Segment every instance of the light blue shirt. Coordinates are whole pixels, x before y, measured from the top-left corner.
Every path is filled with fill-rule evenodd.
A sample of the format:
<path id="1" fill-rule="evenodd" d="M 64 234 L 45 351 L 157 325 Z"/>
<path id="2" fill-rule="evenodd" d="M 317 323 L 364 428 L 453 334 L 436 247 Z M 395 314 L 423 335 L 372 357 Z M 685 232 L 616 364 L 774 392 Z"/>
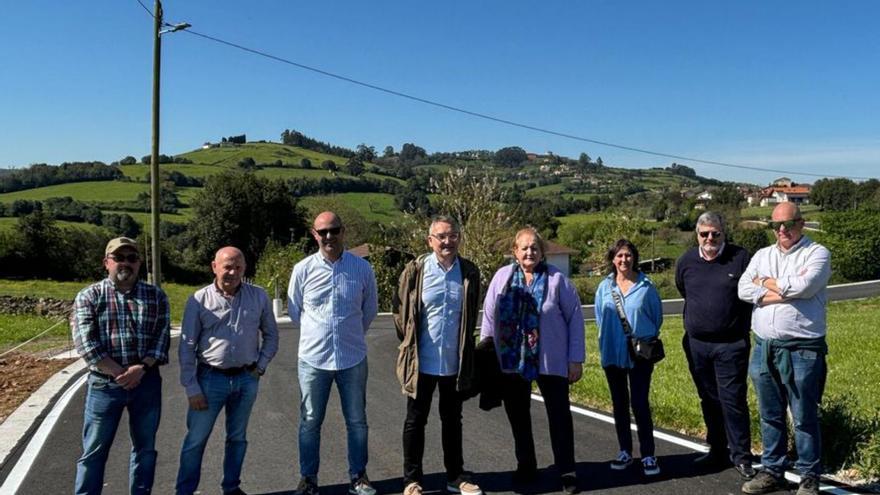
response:
<path id="1" fill-rule="evenodd" d="M 826 336 L 826 323 L 827 285 L 831 275 L 830 253 L 828 249 L 804 236 L 790 250 L 783 252 L 777 244 L 760 249 L 752 258 L 738 285 L 738 293 L 741 300 L 755 304 L 752 314 L 752 328 L 756 335 L 764 339 L 816 338 Z M 758 276 L 775 278 L 785 302 L 759 306 L 759 301 L 769 290 L 752 282 Z"/>
<path id="2" fill-rule="evenodd" d="M 448 271 L 441 265 L 435 254 L 431 254 L 424 262 L 421 300 L 422 306 L 418 346 L 419 360 L 419 372 L 437 376 L 449 376 L 458 374 L 459 364 L 459 329 L 461 318 L 463 291 L 461 269 L 457 257 Z"/>
<path id="3" fill-rule="evenodd" d="M 620 289 L 615 280 L 615 275 L 611 274 L 599 284 L 595 297 L 595 309 L 596 321 L 599 331 L 599 347 L 602 367 L 613 366 L 632 369 L 633 365 L 629 352 L 628 342 L 611 291 L 621 294 Z M 645 339 L 658 336 L 663 321 L 661 300 L 657 291 L 650 279 L 640 272 L 637 281 L 622 298 L 625 314 L 633 333 L 635 339 Z"/>
<path id="4" fill-rule="evenodd" d="M 188 300 L 184 311 L 178 356 L 180 363 L 180 382 L 185 387 L 188 398 L 203 392 L 197 380 L 197 364 L 201 362 L 217 368 L 232 368 L 245 366 L 255 363 L 259 369 L 265 371 L 269 362 L 277 352 L 279 341 L 275 318 L 266 292 L 260 287 L 246 283 L 241 284 L 234 297 L 229 298 L 213 283 L 198 290 Z"/>
<path id="5" fill-rule="evenodd" d="M 297 263 L 292 272 L 288 290 L 288 313 L 292 322 L 300 331 L 299 358 L 315 368 L 334 371 L 351 368 L 365 359 L 367 354 L 365 335 L 378 310 L 377 289 L 374 272 L 366 260 L 346 252 L 335 262 L 331 262 L 318 252 Z"/>

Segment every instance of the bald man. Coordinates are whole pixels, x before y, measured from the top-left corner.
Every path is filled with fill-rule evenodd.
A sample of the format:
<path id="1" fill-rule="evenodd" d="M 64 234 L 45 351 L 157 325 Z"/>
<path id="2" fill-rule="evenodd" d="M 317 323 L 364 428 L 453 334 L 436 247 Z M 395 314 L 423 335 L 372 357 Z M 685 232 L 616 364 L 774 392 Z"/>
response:
<path id="1" fill-rule="evenodd" d="M 797 495 L 819 494 L 819 478 L 822 473 L 820 430 L 818 414 L 827 372 L 826 357 L 828 350 L 826 339 L 826 288 L 831 275 L 830 251 L 803 234 L 804 221 L 796 204 L 785 202 L 774 207 L 769 225 L 776 238 L 775 244 L 757 251 L 739 280 L 738 289 L 740 299 L 754 304 L 751 323 L 756 339 L 749 370 L 757 396 L 763 447 L 761 464 L 763 468 L 755 478 L 743 485 L 742 491 L 747 494 L 760 494 L 773 492 L 787 488 L 784 478 L 787 462 L 787 408 L 791 412 L 797 456 L 794 466 L 800 473 L 801 479 Z"/>
<path id="2" fill-rule="evenodd" d="M 377 312 L 377 288 L 373 270 L 366 260 L 344 251 L 345 229 L 341 219 L 335 213 L 327 211 L 315 217 L 311 232 L 318 244 L 319 251 L 297 263 L 293 269 L 288 289 L 288 314 L 300 334 L 298 353 L 298 376 L 300 388 L 299 458 L 301 479 L 295 495 L 318 495 L 318 476 L 320 452 L 321 429 L 332 384 L 337 386 L 348 436 L 349 490 L 350 495 L 374 495 L 375 491 L 367 476 L 366 469 L 368 458 L 368 430 L 366 414 L 367 350 L 365 335 Z"/>
<path id="3" fill-rule="evenodd" d="M 249 418 L 258 391 L 259 381 L 278 348 L 278 331 L 268 296 L 262 288 L 241 281 L 247 265 L 243 253 L 235 247 L 225 247 L 217 251 L 211 266 L 216 279 L 213 283 L 197 291 L 188 299 L 184 314 L 179 348 L 180 380 L 185 389 L 189 402 L 187 417 L 187 433 L 182 446 L 176 489 L 178 494 L 190 495 L 198 489 L 203 453 L 218 414 L 225 406 L 226 436 L 222 486 L 224 495 L 242 495 L 240 475 L 247 447 L 246 431 Z"/>

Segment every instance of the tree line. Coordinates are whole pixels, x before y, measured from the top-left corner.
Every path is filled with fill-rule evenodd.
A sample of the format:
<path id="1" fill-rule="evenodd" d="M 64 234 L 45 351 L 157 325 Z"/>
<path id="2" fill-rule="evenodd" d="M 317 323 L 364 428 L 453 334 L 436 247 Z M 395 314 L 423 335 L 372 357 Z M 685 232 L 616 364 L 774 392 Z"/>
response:
<path id="1" fill-rule="evenodd" d="M 115 166 L 111 166 L 99 161 L 92 162 L 65 162 L 58 166 L 43 164 L 35 164 L 23 169 L 13 171 L 0 177 L 0 193 L 4 193 L 65 183 L 90 181 L 115 180 L 123 177 L 122 171 Z"/>

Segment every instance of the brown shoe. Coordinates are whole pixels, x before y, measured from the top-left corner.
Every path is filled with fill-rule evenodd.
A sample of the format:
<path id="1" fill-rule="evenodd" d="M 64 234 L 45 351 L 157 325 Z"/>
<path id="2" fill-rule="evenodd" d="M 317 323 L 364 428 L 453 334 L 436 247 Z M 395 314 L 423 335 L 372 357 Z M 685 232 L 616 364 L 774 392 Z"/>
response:
<path id="1" fill-rule="evenodd" d="M 479 486 L 461 476 L 460 476 L 454 480 L 447 482 L 447 490 L 449 493 L 465 495 L 483 495 L 483 493 Z"/>

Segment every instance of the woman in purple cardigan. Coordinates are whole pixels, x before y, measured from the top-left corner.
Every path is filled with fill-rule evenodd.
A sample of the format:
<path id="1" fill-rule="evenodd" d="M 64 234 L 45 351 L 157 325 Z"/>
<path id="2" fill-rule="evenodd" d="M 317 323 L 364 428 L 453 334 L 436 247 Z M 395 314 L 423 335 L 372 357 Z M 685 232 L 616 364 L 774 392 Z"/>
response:
<path id="1" fill-rule="evenodd" d="M 493 339 L 503 376 L 502 397 L 514 438 L 517 468 L 513 476 L 516 485 L 534 481 L 538 472 L 530 416 L 531 382 L 536 381 L 543 397 L 548 416 L 554 463 L 558 469 L 563 490 L 569 494 L 577 491 L 574 456 L 573 429 L 569 398 L 569 384 L 580 380 L 585 354 L 584 320 L 578 294 L 570 280 L 544 260 L 545 242 L 534 228 L 524 228 L 516 234 L 512 248 L 516 263 L 503 267 L 496 272 L 486 294 L 480 340 Z"/>

